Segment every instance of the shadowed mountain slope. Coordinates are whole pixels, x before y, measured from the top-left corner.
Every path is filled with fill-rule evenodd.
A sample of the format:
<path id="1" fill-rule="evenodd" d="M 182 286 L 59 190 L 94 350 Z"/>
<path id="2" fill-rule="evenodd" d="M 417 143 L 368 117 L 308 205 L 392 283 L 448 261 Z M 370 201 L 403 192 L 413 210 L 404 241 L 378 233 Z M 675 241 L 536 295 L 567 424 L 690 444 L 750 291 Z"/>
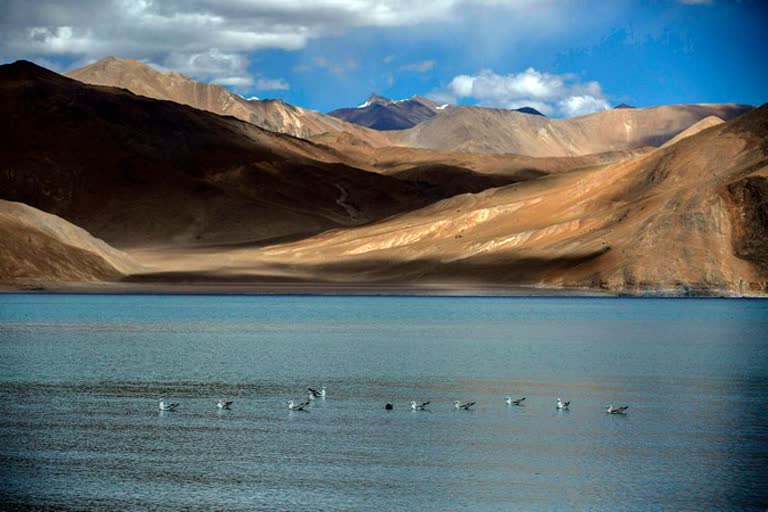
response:
<path id="1" fill-rule="evenodd" d="M 435 196 L 425 195 L 411 183 L 333 163 L 339 159 L 324 148 L 300 139 L 265 131 L 253 125 L 166 101 L 153 100 L 119 89 L 87 85 L 22 61 L 0 67 L 0 110 L 5 121 L 0 149 L 0 198 L 22 202 L 60 216 L 116 246 L 243 243 L 310 234 L 335 227 L 360 224 L 431 202 Z"/>

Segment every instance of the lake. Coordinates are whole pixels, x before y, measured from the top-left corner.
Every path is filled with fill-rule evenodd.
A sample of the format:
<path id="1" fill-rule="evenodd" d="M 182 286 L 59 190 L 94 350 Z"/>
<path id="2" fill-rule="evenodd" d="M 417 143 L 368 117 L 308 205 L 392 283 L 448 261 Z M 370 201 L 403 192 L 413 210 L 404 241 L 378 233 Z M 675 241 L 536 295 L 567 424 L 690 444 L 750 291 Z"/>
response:
<path id="1" fill-rule="evenodd" d="M 420 510 L 652 510 L 656 511 L 767 510 L 768 490 L 768 300 L 719 299 L 228 296 L 155 296 L 4 294 L 0 304 L 0 510 L 218 510 Z M 314 400 L 305 412 L 288 410 L 286 401 L 305 399 L 307 386 L 327 387 L 327 398 Z M 176 413 L 159 412 L 160 397 L 181 404 Z M 630 406 L 626 416 L 606 415 L 608 404 Z M 453 408 L 453 400 L 478 402 L 469 412 Z M 521 407 L 505 405 L 505 396 L 528 397 Z M 431 401 L 427 411 L 411 411 L 410 401 Z M 572 401 L 569 411 L 555 410 L 556 397 Z M 235 400 L 231 411 L 218 411 L 216 400 Z"/>

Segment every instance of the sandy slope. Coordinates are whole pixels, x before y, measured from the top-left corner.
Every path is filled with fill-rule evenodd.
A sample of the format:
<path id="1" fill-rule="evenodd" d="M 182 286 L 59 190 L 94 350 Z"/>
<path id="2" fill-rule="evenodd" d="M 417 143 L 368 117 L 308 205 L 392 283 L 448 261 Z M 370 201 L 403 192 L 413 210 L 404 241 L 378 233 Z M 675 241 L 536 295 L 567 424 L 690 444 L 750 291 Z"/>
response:
<path id="1" fill-rule="evenodd" d="M 690 126 L 707 117 L 714 116 L 727 120 L 748 111 L 753 107 L 730 104 L 702 104 L 698 105 L 675 105 L 636 109 L 615 109 L 574 118 L 553 119 L 506 110 L 471 107 L 453 108 L 408 130 L 394 133 L 401 145 L 448 151 L 491 153 L 511 153 L 533 156 L 573 156 L 636 148 L 644 146 L 659 146 Z"/>
<path id="2" fill-rule="evenodd" d="M 709 116 L 696 123 L 679 133 L 674 137 L 666 142 L 661 146 L 662 148 L 670 146 L 686 138 L 697 134 L 702 131 L 711 127 L 716 126 L 724 122 L 724 120 L 716 116 Z"/>
<path id="3" fill-rule="evenodd" d="M 310 239 L 256 251 L 240 251 L 228 255 L 243 273 L 250 265 L 307 276 L 320 274 L 342 280 L 446 281 L 480 281 L 541 286 L 595 287 L 618 291 L 644 291 L 656 289 L 732 291 L 738 293 L 765 291 L 768 278 L 768 105 L 749 114 L 633 160 L 591 168 L 473 194 L 457 196 L 415 211 L 362 227 L 326 233 Z"/>
<path id="4" fill-rule="evenodd" d="M 77 282 L 121 279 L 124 275 L 143 272 L 143 267 L 123 252 L 116 250 L 101 240 L 95 238 L 84 230 L 60 218 L 20 203 L 0 200 L 0 282 L 51 281 L 72 281 Z"/>

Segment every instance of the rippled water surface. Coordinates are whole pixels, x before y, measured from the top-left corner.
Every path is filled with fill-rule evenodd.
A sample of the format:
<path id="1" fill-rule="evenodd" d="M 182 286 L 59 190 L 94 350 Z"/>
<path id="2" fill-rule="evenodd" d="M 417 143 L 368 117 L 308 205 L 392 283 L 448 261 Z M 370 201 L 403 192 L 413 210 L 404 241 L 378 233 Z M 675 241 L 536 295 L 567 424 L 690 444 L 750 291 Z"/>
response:
<path id="1" fill-rule="evenodd" d="M 768 301 L 659 299 L 130 296 L 0 295 L 0 509 L 71 510 L 420 510 L 766 510 L 768 500 Z M 328 399 L 315 401 L 306 412 L 289 412 L 285 401 L 304 398 L 307 385 L 328 387 Z M 182 403 L 177 413 L 159 413 L 156 402 L 161 397 Z M 604 405 L 631 405 L 625 417 L 605 415 Z M 414 412 L 408 408 L 410 400 L 431 400 L 430 411 Z M 232 411 L 218 412 L 214 404 L 219 397 L 235 400 Z M 454 410 L 452 400 L 478 401 L 474 411 Z M 527 397 L 524 408 L 504 405 L 506 395 Z M 554 410 L 557 395 L 573 402 L 568 413 Z"/>

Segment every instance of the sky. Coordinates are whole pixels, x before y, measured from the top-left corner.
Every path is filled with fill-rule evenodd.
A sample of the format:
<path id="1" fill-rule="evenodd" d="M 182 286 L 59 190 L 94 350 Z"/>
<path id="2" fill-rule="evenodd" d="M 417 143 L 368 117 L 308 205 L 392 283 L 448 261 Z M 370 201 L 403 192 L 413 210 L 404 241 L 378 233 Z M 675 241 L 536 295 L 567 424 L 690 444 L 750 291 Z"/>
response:
<path id="1" fill-rule="evenodd" d="M 623 102 L 640 107 L 678 103 L 732 102 L 758 105 L 768 101 L 768 2 L 757 0 L 599 0 L 66 0 L 0 0 L 0 61 L 6 63 L 25 58 L 60 73 L 111 56 L 141 60 L 161 70 L 175 70 L 202 81 L 220 84 L 245 97 L 275 98 L 323 112 L 363 103 L 372 91 L 397 100 L 421 94 L 442 103 L 508 108 L 531 106 L 553 117 L 570 117 L 606 109 Z"/>

